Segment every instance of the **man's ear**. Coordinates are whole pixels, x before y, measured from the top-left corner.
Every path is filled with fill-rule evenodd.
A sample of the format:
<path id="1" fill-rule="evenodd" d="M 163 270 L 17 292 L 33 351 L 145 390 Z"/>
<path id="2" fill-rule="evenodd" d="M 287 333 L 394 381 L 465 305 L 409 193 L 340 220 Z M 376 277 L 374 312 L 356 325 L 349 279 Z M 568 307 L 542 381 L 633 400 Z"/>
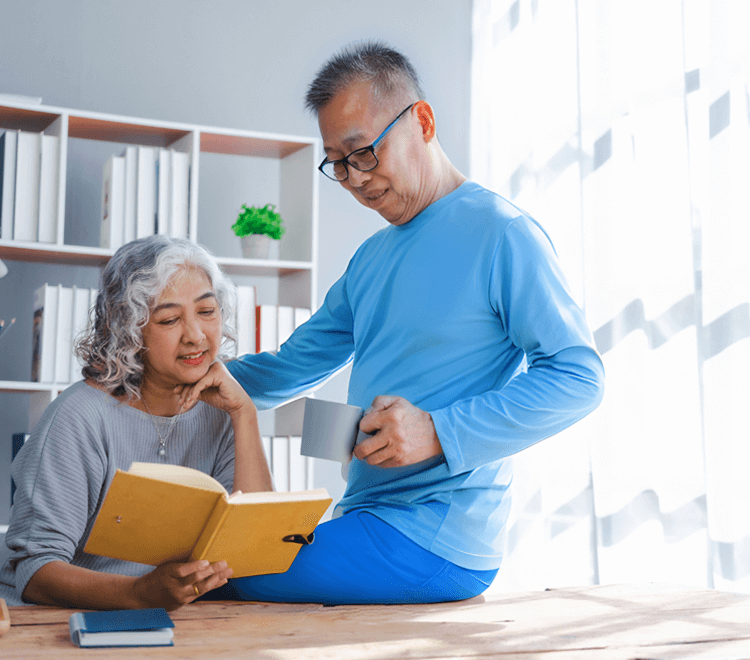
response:
<path id="1" fill-rule="evenodd" d="M 419 100 L 414 106 L 417 118 L 419 122 L 425 142 L 429 142 L 435 137 L 436 131 L 436 127 L 434 113 L 429 103 L 423 100 Z"/>

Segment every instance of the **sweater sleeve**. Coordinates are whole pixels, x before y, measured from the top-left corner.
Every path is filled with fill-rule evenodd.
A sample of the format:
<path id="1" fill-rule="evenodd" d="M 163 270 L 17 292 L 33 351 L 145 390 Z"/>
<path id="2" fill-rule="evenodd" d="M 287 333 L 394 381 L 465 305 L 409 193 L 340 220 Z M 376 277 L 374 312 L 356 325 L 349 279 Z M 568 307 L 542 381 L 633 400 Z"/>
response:
<path id="1" fill-rule="evenodd" d="M 490 279 L 490 301 L 511 341 L 524 352 L 527 366 L 501 388 L 457 401 L 446 407 L 431 412 L 450 472 L 456 474 L 511 455 L 565 429 L 595 409 L 603 396 L 604 371 L 601 360 L 595 349 L 582 311 L 572 298 L 551 245 L 545 235 L 532 223 L 513 223 L 506 232 L 496 252 Z"/>
<path id="2" fill-rule="evenodd" d="M 253 399 L 258 409 L 273 408 L 301 393 L 314 388 L 321 384 L 351 361 L 354 351 L 352 313 L 346 293 L 346 272 L 330 289 L 322 306 L 310 319 L 296 330 L 275 355 L 271 353 L 249 354 L 240 357 L 227 364 L 228 369 Z"/>
<path id="3" fill-rule="evenodd" d="M 45 414 L 13 463 L 12 473 L 17 486 L 12 520 L 6 538 L 6 543 L 13 552 L 10 561 L 15 568 L 17 594 L 22 594 L 32 576 L 45 564 L 57 560 L 70 562 L 79 546 L 85 541 L 84 536 L 89 518 L 95 513 L 106 481 L 105 457 L 101 443 L 96 440 L 103 433 L 87 410 L 73 410 L 74 404 L 48 408 L 49 415 Z"/>

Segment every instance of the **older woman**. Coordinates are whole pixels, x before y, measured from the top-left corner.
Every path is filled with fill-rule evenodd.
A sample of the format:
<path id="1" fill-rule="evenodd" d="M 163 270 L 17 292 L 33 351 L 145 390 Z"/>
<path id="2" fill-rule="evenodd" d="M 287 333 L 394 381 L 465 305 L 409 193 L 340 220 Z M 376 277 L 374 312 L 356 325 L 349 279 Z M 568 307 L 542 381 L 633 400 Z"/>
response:
<path id="1" fill-rule="evenodd" d="M 82 550 L 116 469 L 127 470 L 134 461 L 178 464 L 202 470 L 220 481 L 228 490 L 255 491 L 272 489 L 271 479 L 263 452 L 254 404 L 221 363 L 224 347 L 233 337 L 233 287 L 208 251 L 186 240 L 155 236 L 134 241 L 120 248 L 104 269 L 93 322 L 77 347 L 85 380 L 71 386 L 50 404 L 14 462 L 12 475 L 17 486 L 11 522 L 6 537 L 6 548 L 0 550 L 0 596 L 13 606 L 27 602 L 96 609 L 115 609 L 153 607 L 176 608 L 225 583 L 232 573 L 223 561 L 210 565 L 205 561 L 170 563 L 154 568 L 125 561 L 90 555 Z"/>

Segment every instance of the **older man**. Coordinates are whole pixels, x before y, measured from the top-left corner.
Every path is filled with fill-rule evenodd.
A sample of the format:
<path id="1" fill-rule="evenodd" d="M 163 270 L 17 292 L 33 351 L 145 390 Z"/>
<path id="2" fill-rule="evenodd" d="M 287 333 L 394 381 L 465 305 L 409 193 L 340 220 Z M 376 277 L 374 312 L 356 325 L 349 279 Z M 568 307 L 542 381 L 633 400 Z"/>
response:
<path id="1" fill-rule="evenodd" d="M 436 119 L 409 61 L 385 45 L 370 42 L 347 48 L 326 63 L 308 89 L 306 104 L 317 115 L 326 156 L 319 170 L 390 223 L 360 246 L 342 277 L 331 288 L 321 309 L 283 345 L 277 354 L 246 355 L 228 366 L 259 406 L 273 406 L 321 382 L 352 360 L 348 402 L 369 409 L 359 427 L 374 436 L 356 447 L 346 490 L 332 520 L 318 527 L 315 544 L 303 548 L 288 573 L 232 580 L 222 595 L 250 599 L 335 603 L 430 602 L 466 598 L 479 594 L 491 583 L 501 563 L 511 475 L 509 456 L 569 426 L 597 407 L 603 392 L 603 369 L 582 312 L 569 292 L 549 238 L 534 220 L 509 202 L 465 178 L 446 157 L 436 136 Z"/>

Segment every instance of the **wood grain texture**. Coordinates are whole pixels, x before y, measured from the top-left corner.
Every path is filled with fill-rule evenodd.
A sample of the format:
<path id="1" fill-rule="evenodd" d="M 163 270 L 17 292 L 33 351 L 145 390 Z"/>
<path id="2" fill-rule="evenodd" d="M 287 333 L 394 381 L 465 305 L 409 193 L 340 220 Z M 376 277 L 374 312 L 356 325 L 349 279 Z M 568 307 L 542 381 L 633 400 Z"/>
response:
<path id="1" fill-rule="evenodd" d="M 170 614 L 176 623 L 174 648 L 138 649 L 138 657 L 237 659 L 241 658 L 281 659 L 330 658 L 345 660 L 405 658 L 421 660 L 459 658 L 622 660 L 628 659 L 719 658 L 726 660 L 750 657 L 750 596 L 660 585 L 626 586 L 575 587 L 550 591 L 482 596 L 466 601 L 428 605 L 360 606 L 325 607 L 315 604 L 240 603 L 236 602 L 195 603 Z M 72 610 L 38 607 L 11 608 L 12 628 L 0 641 L 0 657 L 11 659 L 37 659 L 79 657 L 81 652 L 69 643 L 67 621 Z M 128 649 L 87 650 L 86 657 L 133 657 Z"/>

